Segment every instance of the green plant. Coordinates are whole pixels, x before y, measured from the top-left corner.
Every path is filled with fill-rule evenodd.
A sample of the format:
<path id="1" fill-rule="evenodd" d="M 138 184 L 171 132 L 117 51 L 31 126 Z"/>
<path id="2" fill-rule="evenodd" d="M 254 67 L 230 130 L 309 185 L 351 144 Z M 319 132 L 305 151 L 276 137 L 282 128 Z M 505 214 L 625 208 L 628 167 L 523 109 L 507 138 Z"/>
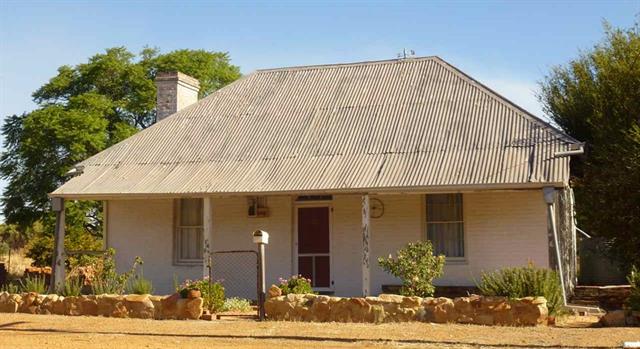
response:
<path id="1" fill-rule="evenodd" d="M 66 297 L 73 296 L 77 296 L 81 295 L 82 287 L 83 287 L 83 283 L 80 277 L 70 277 L 65 280 L 64 286 L 62 291 L 62 295 Z"/>
<path id="2" fill-rule="evenodd" d="M 224 304 L 225 298 L 225 292 L 224 288 L 220 282 L 213 282 L 206 277 L 198 280 L 185 280 L 179 287 L 178 293 L 180 294 L 182 298 L 187 298 L 188 294 L 190 290 L 200 290 L 204 302 L 204 307 L 213 313 L 221 310 Z"/>
<path id="3" fill-rule="evenodd" d="M 123 294 L 130 278 L 134 275 L 138 265 L 142 265 L 144 261 L 139 257 L 135 257 L 132 267 L 130 270 L 124 273 L 117 273 L 114 259 L 115 251 L 113 248 L 109 248 L 104 254 L 100 265 L 96 266 L 96 274 L 95 279 L 92 284 L 93 292 L 95 294 Z"/>
<path id="4" fill-rule="evenodd" d="M 378 264 L 387 272 L 401 279 L 403 284 L 400 293 L 406 296 L 418 296 L 423 297 L 432 296 L 435 290 L 433 283 L 433 279 L 442 276 L 445 259 L 444 255 L 434 256 L 433 251 L 432 244 L 428 241 L 419 241 L 421 242 L 409 243 L 397 252 L 397 256 L 395 259 L 391 254 L 386 258 L 382 257 L 378 258 Z"/>
<path id="5" fill-rule="evenodd" d="M 640 311 L 640 272 L 636 266 L 632 266 L 630 273 L 627 277 L 627 281 L 628 281 L 631 287 L 631 293 L 627 301 L 627 306 L 632 310 L 636 311 Z"/>
<path id="6" fill-rule="evenodd" d="M 563 301 L 560 280 L 557 273 L 551 269 L 539 268 L 530 263 L 527 267 L 522 267 L 506 268 L 490 273 L 483 273 L 481 277 L 481 282 L 478 287 L 483 295 L 490 296 L 503 296 L 511 298 L 533 297 L 542 296 L 546 298 L 547 302 L 547 306 L 550 314 L 557 315 L 562 312 Z"/>
<path id="7" fill-rule="evenodd" d="M 236 297 L 232 297 L 224 300 L 223 306 L 221 307 L 220 311 L 224 312 L 228 311 L 241 312 L 248 312 L 252 310 L 251 304 L 249 300 L 241 298 Z"/>
<path id="8" fill-rule="evenodd" d="M 9 282 L 1 286 L 0 288 L 0 292 L 7 292 L 11 294 L 16 294 L 21 292 L 21 286 L 13 282 Z"/>
<path id="9" fill-rule="evenodd" d="M 22 291 L 27 292 L 34 292 L 40 294 L 44 294 L 47 290 L 45 276 L 43 275 L 37 275 L 33 276 L 28 276 L 24 278 L 24 281 L 21 281 L 22 287 Z"/>
<path id="10" fill-rule="evenodd" d="M 151 281 L 143 277 L 142 269 L 139 274 L 135 275 L 132 279 L 129 280 L 127 287 L 127 293 L 132 294 L 153 294 L 153 286 Z"/>
<path id="11" fill-rule="evenodd" d="M 279 287 L 282 291 L 282 295 L 291 294 L 314 294 L 311 284 L 311 280 L 305 278 L 301 275 L 295 275 L 287 279 L 279 278 Z"/>

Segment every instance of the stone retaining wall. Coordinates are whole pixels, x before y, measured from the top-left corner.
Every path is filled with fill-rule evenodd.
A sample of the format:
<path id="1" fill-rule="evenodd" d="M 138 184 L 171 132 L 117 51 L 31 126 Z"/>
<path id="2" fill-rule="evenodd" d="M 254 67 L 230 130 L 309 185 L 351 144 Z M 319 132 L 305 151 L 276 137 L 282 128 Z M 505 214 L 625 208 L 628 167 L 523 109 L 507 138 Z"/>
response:
<path id="1" fill-rule="evenodd" d="M 611 310 L 622 309 L 624 305 L 631 293 L 632 289 L 630 285 L 613 285 L 611 286 L 579 286 L 575 287 L 571 303 L 585 305 L 598 306 L 606 310 Z"/>
<path id="2" fill-rule="evenodd" d="M 183 299 L 177 294 L 169 296 L 137 295 L 85 295 L 74 297 L 64 297 L 53 294 L 49 295 L 42 295 L 35 293 L 11 294 L 3 291 L 0 295 L 0 313 L 10 313 L 51 314 L 77 316 L 83 315 L 88 316 L 99 316 L 125 318 L 164 319 L 199 319 L 203 313 L 203 298 Z"/>
<path id="3" fill-rule="evenodd" d="M 547 300 L 542 297 L 531 297 L 516 299 L 508 299 L 504 297 L 484 297 L 475 295 L 453 299 L 447 298 L 425 298 L 383 294 L 377 297 L 355 298 L 344 298 L 310 294 L 290 294 L 282 296 L 279 288 L 273 286 L 269 291 L 269 298 L 265 304 L 266 313 L 269 319 L 276 320 L 328 322 L 354 322 L 373 323 L 418 321 L 422 322 L 517 326 L 533 326 L 547 323 L 548 317 Z"/>

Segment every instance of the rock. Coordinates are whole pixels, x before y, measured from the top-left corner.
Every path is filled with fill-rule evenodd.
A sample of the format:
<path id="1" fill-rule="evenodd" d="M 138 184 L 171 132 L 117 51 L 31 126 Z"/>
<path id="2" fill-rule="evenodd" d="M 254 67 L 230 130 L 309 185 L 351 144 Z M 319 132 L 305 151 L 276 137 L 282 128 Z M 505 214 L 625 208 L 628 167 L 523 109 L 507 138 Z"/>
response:
<path id="1" fill-rule="evenodd" d="M 19 309 L 19 312 L 32 314 L 36 314 L 37 308 L 32 307 L 32 306 L 37 299 L 38 295 L 38 294 L 34 292 L 31 292 L 23 294 L 22 298 L 22 302 Z"/>
<path id="2" fill-rule="evenodd" d="M 128 317 L 136 318 L 149 319 L 154 317 L 154 306 L 153 302 L 149 299 L 149 295 L 143 295 L 131 294 L 124 297 L 126 307 L 128 311 Z"/>
<path id="3" fill-rule="evenodd" d="M 162 300 L 165 298 L 161 296 L 155 296 L 151 295 L 153 296 L 149 296 L 149 300 L 152 302 L 154 309 L 154 319 L 162 319 L 163 312 L 162 307 Z"/>
<path id="4" fill-rule="evenodd" d="M 4 300 L 0 300 L 0 312 L 5 313 L 16 313 L 21 305 L 22 300 L 22 296 L 17 294 L 10 294 L 6 293 L 3 297 Z"/>
<path id="5" fill-rule="evenodd" d="M 80 301 L 80 297 L 75 297 L 71 296 L 73 297 L 65 297 L 63 301 L 64 305 L 64 315 L 75 316 L 77 316 L 82 315 L 81 310 Z"/>
<path id="6" fill-rule="evenodd" d="M 625 310 L 615 310 L 606 313 L 600 320 L 600 324 L 606 327 L 621 327 L 626 325 L 625 316 Z"/>
<path id="7" fill-rule="evenodd" d="M 40 313 L 43 314 L 49 314 L 53 313 L 53 307 L 54 303 L 58 300 L 59 296 L 55 294 L 50 294 L 45 296 L 44 296 L 41 302 L 40 309 Z"/>
<path id="8" fill-rule="evenodd" d="M 89 316 L 97 316 L 98 314 L 98 303 L 95 297 L 96 296 L 80 296 L 79 298 L 80 312 L 82 315 Z"/>
<path id="9" fill-rule="evenodd" d="M 275 285 L 271 285 L 267 293 L 267 299 L 272 298 L 278 297 L 282 295 L 282 291 L 279 287 Z"/>
<path id="10" fill-rule="evenodd" d="M 329 303 L 329 298 L 331 297 L 325 296 L 317 297 L 312 306 L 311 311 L 313 315 L 313 321 L 321 322 L 325 322 L 329 321 L 331 311 L 331 307 Z"/>
<path id="11" fill-rule="evenodd" d="M 65 313 L 65 305 L 64 301 L 65 297 L 59 295 L 57 299 L 53 301 L 51 309 L 51 313 L 57 315 L 64 315 Z"/>
<path id="12" fill-rule="evenodd" d="M 184 307 L 184 310 L 182 314 L 181 318 L 197 320 L 202 316 L 203 312 L 203 308 L 204 300 L 201 298 L 194 298 L 192 299 L 188 299 Z"/>
<path id="13" fill-rule="evenodd" d="M 161 309 L 160 309 L 163 319 L 174 319 L 178 318 L 178 311 L 177 302 L 181 299 L 180 294 L 176 293 L 162 299 L 161 302 Z"/>
<path id="14" fill-rule="evenodd" d="M 400 295 L 392 294 L 381 294 L 377 297 L 381 300 L 385 302 L 402 303 L 405 297 Z"/>
<path id="15" fill-rule="evenodd" d="M 436 304 L 433 310 L 433 318 L 434 322 L 439 323 L 443 323 L 454 322 L 458 316 L 453 301 L 450 299 L 441 297 L 435 300 Z"/>

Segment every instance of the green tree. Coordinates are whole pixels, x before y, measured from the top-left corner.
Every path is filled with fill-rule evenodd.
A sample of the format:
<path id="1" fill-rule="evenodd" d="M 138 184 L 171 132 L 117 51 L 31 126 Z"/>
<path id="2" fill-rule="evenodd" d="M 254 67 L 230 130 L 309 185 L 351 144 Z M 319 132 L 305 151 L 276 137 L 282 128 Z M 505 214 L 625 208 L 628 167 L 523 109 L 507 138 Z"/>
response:
<path id="1" fill-rule="evenodd" d="M 629 29 L 613 28 L 605 23 L 605 36 L 604 40 L 566 65 L 555 67 L 542 84 L 541 100 L 548 115 L 570 135 L 586 143 L 586 156 L 572 159 L 573 184 L 575 188 L 578 224 L 593 234 L 607 238 L 610 242 L 609 252 L 626 270 L 634 263 L 640 265 L 640 188 L 640 28 L 637 23 Z"/>
<path id="2" fill-rule="evenodd" d="M 32 94 L 38 108 L 32 112 L 7 117 L 2 127 L 5 151 L 0 155 L 0 176 L 8 181 L 2 200 L 3 212 L 7 223 L 17 225 L 21 231 L 26 231 L 37 222 L 42 222 L 44 234 L 50 236 L 53 231 L 54 220 L 50 212 L 50 205 L 47 195 L 65 181 L 64 174 L 75 164 L 151 125 L 155 122 L 156 90 L 154 80 L 157 71 L 180 71 L 196 78 L 201 82 L 200 96 L 205 96 L 240 77 L 239 67 L 230 64 L 228 53 L 199 50 L 179 50 L 163 54 L 156 49 L 146 48 L 137 56 L 123 47 L 115 47 L 89 58 L 88 62 L 72 66 L 61 66 L 54 77 Z M 67 202 L 67 228 L 71 235 L 88 232 L 95 237 L 101 236 L 101 216 L 99 204 L 91 201 L 76 202 Z M 46 238 L 39 245 L 50 245 Z"/>

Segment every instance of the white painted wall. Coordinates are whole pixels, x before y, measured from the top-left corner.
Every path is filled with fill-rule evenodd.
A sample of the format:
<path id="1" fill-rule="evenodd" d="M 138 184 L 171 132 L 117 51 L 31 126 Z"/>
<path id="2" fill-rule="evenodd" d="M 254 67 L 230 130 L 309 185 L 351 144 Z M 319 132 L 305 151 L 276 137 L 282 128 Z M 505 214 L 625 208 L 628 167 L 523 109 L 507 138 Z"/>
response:
<path id="1" fill-rule="evenodd" d="M 115 259 L 117 268 L 121 273 L 130 269 L 135 256 L 141 256 L 144 262 L 143 266 L 144 276 L 152 280 L 156 293 L 173 293 L 173 276 L 176 275 L 180 281 L 189 278 L 194 279 L 202 276 L 202 266 L 174 266 L 172 262 L 173 245 L 173 200 L 121 200 L 108 202 L 107 242 L 109 247 L 113 247 L 116 251 Z"/>
<path id="2" fill-rule="evenodd" d="M 529 260 L 540 266 L 548 266 L 548 246 L 546 226 L 546 213 L 541 191 L 524 191 L 467 193 L 463 195 L 467 262 L 445 265 L 445 276 L 435 282 L 440 285 L 472 285 L 482 271 L 489 271 L 506 266 L 525 265 Z M 119 200 L 109 202 L 108 244 L 116 249 L 116 261 L 120 270 L 126 270 L 135 256 L 139 255 L 145 260 L 144 269 L 145 277 L 150 278 L 160 294 L 171 292 L 174 272 L 180 279 L 201 277 L 202 267 L 172 266 L 172 240 L 173 213 L 171 200 Z M 294 204 L 292 196 L 273 196 L 267 198 L 270 215 L 264 218 L 247 218 L 247 200 L 243 197 L 213 199 L 214 250 L 255 249 L 249 234 L 257 228 L 270 232 L 270 243 L 267 248 L 267 284 L 275 283 L 279 277 L 287 277 L 294 272 L 293 258 Z M 379 257 L 394 253 L 406 243 L 425 238 L 425 201 L 423 195 L 385 195 L 377 196 L 384 204 L 385 212 L 383 217 L 371 220 L 372 294 L 380 293 L 382 284 L 399 284 L 398 280 L 381 270 L 375 261 Z M 331 241 L 334 288 L 336 295 L 358 295 L 361 291 L 361 274 L 360 197 L 356 195 L 336 195 L 332 201 L 333 221 Z M 247 275 L 246 262 L 234 264 L 227 263 L 213 275 L 232 275 L 235 271 Z"/>

